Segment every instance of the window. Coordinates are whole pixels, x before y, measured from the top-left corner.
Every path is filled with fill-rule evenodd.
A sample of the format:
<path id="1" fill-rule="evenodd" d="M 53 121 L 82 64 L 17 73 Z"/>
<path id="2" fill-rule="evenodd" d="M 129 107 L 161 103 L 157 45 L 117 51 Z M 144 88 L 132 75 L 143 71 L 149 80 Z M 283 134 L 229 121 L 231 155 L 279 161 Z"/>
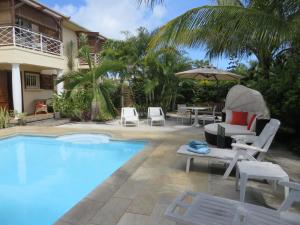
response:
<path id="1" fill-rule="evenodd" d="M 54 79 L 53 75 L 45 75 L 41 74 L 40 79 L 40 88 L 42 89 L 49 90 L 53 90 L 54 88 Z"/>
<path id="2" fill-rule="evenodd" d="M 25 72 L 25 88 L 28 89 L 40 89 L 40 74 L 37 73 Z"/>

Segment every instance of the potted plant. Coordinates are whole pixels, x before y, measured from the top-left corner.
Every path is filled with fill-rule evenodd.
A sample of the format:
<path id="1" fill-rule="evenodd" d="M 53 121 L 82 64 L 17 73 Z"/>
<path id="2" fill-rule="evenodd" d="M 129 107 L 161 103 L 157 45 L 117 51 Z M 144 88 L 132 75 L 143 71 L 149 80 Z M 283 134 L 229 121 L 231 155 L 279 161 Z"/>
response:
<path id="1" fill-rule="evenodd" d="M 53 105 L 54 117 L 55 119 L 59 119 L 61 118 L 62 102 L 59 96 L 58 95 L 54 95 L 52 105 Z"/>
<path id="2" fill-rule="evenodd" d="M 27 114 L 28 113 L 21 113 L 15 112 L 16 117 L 17 121 L 17 124 L 20 126 L 25 126 L 26 125 L 26 121 L 25 118 Z"/>
<path id="3" fill-rule="evenodd" d="M 1 108 L 0 106 L 0 129 L 6 128 L 8 127 L 10 118 L 9 113 L 5 108 Z"/>

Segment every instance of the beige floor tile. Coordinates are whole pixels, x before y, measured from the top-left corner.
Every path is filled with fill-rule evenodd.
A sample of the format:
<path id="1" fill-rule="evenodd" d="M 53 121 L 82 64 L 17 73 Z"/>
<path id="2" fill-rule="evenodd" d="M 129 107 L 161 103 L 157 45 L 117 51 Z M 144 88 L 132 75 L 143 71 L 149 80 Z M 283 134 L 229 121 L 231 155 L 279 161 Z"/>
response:
<path id="1" fill-rule="evenodd" d="M 176 223 L 167 219 L 164 214 L 166 209 L 167 209 L 168 205 L 166 204 L 156 204 L 150 217 L 149 224 L 147 225 L 175 225 Z"/>
<path id="2" fill-rule="evenodd" d="M 155 192 L 147 191 L 147 192 L 139 194 L 133 199 L 128 209 L 127 208 L 127 212 L 132 213 L 145 215 L 149 215 L 151 214 L 154 207 L 159 198 L 159 196 L 157 192 Z"/>
<path id="3" fill-rule="evenodd" d="M 107 202 L 114 194 L 118 189 L 119 187 L 116 186 L 110 183 L 106 182 L 102 184 L 101 184 L 92 191 L 92 192 L 88 194 L 87 198 L 91 200 L 102 202 Z"/>
<path id="4" fill-rule="evenodd" d="M 111 198 L 100 210 L 97 214 L 93 216 L 89 222 L 89 224 L 98 225 L 116 225 L 122 216 L 126 211 L 131 202 L 131 200 L 122 198 Z"/>
<path id="5" fill-rule="evenodd" d="M 62 221 L 71 223 L 73 225 L 80 225 L 88 223 L 88 222 L 98 211 L 104 204 L 104 202 L 100 202 L 87 199 L 84 199 L 75 206 L 61 218 Z"/>
<path id="6" fill-rule="evenodd" d="M 142 215 L 129 213 L 125 213 L 117 224 L 118 225 L 148 225 L 149 221 L 149 216 Z"/>

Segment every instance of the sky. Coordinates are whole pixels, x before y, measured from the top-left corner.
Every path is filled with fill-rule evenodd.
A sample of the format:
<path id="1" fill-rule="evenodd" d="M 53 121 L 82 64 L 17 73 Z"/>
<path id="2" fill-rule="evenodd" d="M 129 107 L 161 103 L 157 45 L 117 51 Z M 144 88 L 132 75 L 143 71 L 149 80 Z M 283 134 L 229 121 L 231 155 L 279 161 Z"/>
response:
<path id="1" fill-rule="evenodd" d="M 121 31 L 129 31 L 133 34 L 139 26 L 145 27 L 150 31 L 164 24 L 170 20 L 182 14 L 188 10 L 203 5 L 210 5 L 215 3 L 215 0 L 166 0 L 164 4 L 156 6 L 152 9 L 145 6 L 139 6 L 136 0 L 40 0 L 40 2 L 62 13 L 67 16 L 70 16 L 73 21 L 93 31 L 96 31 L 108 38 L 119 39 L 125 38 Z M 187 53 L 192 59 L 207 60 L 205 49 L 187 49 Z M 225 58 L 220 58 L 218 59 L 213 59 L 210 63 L 218 68 L 227 69 L 229 60 Z M 247 63 L 245 59 L 242 62 Z"/>

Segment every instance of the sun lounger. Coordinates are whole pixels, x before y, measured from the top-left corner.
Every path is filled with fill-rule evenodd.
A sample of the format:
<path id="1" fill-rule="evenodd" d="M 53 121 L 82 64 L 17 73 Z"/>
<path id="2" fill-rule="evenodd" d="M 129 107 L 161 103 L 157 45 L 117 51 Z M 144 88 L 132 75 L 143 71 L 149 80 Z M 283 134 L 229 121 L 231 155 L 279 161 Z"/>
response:
<path id="1" fill-rule="evenodd" d="M 123 107 L 121 111 L 121 123 L 123 126 L 127 126 L 128 124 L 133 125 L 131 124 L 139 126 L 139 116 L 135 108 L 131 107 Z"/>
<path id="2" fill-rule="evenodd" d="M 293 225 L 300 224 L 300 216 L 294 213 L 284 212 L 288 208 L 284 207 L 288 199 L 284 201 L 281 207 L 277 211 L 275 210 L 256 205 L 236 201 L 224 198 L 222 198 L 201 193 L 186 192 L 178 197 L 167 209 L 165 213 L 166 217 L 171 220 L 181 224 L 192 225 Z M 286 183 L 284 185 L 296 186 L 300 184 Z M 299 199 L 290 199 L 291 202 L 299 201 Z M 299 190 L 294 189 L 294 192 L 300 194 Z"/>
<path id="3" fill-rule="evenodd" d="M 245 140 L 241 143 L 232 143 L 232 149 L 209 148 L 209 153 L 205 154 L 201 154 L 193 153 L 189 151 L 187 145 L 183 145 L 178 149 L 177 153 L 186 157 L 187 159 L 186 168 L 186 172 L 189 172 L 190 168 L 191 161 L 195 158 L 201 158 L 205 157 L 211 159 L 228 163 L 229 165 L 224 175 L 224 178 L 227 178 L 230 174 L 237 162 L 241 160 L 245 160 L 262 161 L 270 146 L 278 130 L 280 125 L 280 121 L 276 119 L 271 119 L 269 123 L 265 127 L 259 136 L 257 136 L 251 145 L 244 144 Z"/>
<path id="4" fill-rule="evenodd" d="M 165 125 L 165 118 L 164 113 L 161 107 L 149 107 L 148 110 L 148 122 L 149 120 L 151 127 L 154 123 L 158 123 L 164 125 Z"/>

